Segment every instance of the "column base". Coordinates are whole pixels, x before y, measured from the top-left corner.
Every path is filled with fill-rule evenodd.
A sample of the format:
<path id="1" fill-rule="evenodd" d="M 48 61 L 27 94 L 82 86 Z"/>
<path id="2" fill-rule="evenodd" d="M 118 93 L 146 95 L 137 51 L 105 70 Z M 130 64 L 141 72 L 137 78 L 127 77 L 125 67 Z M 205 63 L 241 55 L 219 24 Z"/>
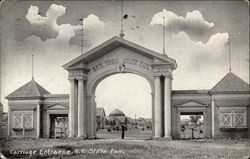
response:
<path id="1" fill-rule="evenodd" d="M 85 136 L 80 135 L 82 136 L 77 136 L 77 139 L 83 139 L 81 140 L 87 139 L 87 137 Z"/>
<path id="2" fill-rule="evenodd" d="M 164 136 L 164 140 L 172 140 L 172 137 L 170 136 Z"/>
<path id="3" fill-rule="evenodd" d="M 164 137 L 157 136 L 153 136 L 152 139 L 155 140 L 162 140 L 163 138 Z"/>
<path id="4" fill-rule="evenodd" d="M 171 136 L 167 136 L 161 137 L 155 136 L 151 138 L 154 140 L 164 140 L 164 141 L 168 140 L 172 140 L 172 137 Z"/>
<path id="5" fill-rule="evenodd" d="M 76 135 L 74 135 L 72 134 L 67 137 L 73 138 L 78 136 Z"/>
<path id="6" fill-rule="evenodd" d="M 72 139 L 76 138 L 76 136 L 69 136 L 66 138 Z"/>
<path id="7" fill-rule="evenodd" d="M 88 139 L 97 139 L 97 137 L 95 136 L 88 136 Z"/>

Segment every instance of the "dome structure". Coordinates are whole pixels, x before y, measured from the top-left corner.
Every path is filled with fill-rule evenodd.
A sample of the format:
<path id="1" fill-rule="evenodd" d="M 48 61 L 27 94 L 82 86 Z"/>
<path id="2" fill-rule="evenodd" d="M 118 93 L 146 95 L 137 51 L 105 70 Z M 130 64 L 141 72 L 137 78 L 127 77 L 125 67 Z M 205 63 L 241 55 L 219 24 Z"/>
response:
<path id="1" fill-rule="evenodd" d="M 113 110 L 109 115 L 109 117 L 125 117 L 125 115 L 121 110 L 117 109 Z"/>

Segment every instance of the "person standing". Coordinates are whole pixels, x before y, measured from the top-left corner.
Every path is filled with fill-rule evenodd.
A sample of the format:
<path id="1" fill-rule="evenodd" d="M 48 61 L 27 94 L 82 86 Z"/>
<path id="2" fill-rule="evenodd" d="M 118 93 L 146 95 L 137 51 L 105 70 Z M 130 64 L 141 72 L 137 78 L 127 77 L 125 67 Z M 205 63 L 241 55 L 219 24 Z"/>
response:
<path id="1" fill-rule="evenodd" d="M 122 131 L 122 135 L 121 138 L 124 139 L 125 131 L 125 125 L 123 123 L 121 126 Z"/>

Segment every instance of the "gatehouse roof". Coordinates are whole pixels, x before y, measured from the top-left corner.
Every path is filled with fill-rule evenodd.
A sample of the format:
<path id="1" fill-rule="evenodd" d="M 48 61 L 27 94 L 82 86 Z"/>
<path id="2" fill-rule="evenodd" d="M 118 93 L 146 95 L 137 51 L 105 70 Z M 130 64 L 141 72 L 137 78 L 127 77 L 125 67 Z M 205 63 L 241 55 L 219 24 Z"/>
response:
<path id="1" fill-rule="evenodd" d="M 151 57 L 151 58 L 155 57 L 172 64 L 174 69 L 177 67 L 177 64 L 175 60 L 171 58 L 166 55 L 161 54 L 134 43 L 116 36 L 114 36 L 114 37 L 106 41 L 90 50 L 81 55 L 69 62 L 63 65 L 64 70 L 65 69 L 69 69 L 69 67 L 81 61 L 87 64 L 91 62 L 109 52 L 121 46 L 125 48 L 127 48 L 145 56 Z"/>
<path id="2" fill-rule="evenodd" d="M 249 84 L 233 73 L 231 72 L 229 72 L 212 88 L 210 92 L 212 93 L 225 92 L 248 92 L 250 91 L 249 86 Z"/>
<path id="3" fill-rule="evenodd" d="M 16 90 L 7 96 L 6 99 L 10 99 L 25 98 L 39 98 L 43 97 L 44 94 L 50 94 L 49 92 L 40 85 L 33 79 L 27 83 Z"/>

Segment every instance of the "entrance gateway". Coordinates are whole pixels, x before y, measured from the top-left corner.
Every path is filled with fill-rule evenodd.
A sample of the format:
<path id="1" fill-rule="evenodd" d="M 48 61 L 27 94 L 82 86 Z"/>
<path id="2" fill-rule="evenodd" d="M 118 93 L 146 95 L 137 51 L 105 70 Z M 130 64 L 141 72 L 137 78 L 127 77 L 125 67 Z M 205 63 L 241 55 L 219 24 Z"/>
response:
<path id="1" fill-rule="evenodd" d="M 133 73 L 141 76 L 147 80 L 151 86 L 152 100 L 152 133 L 153 137 L 172 137 L 173 139 L 180 138 L 183 134 L 181 116 L 186 115 L 203 115 L 203 123 L 198 124 L 202 127 L 202 137 L 225 138 L 250 138 L 250 124 L 249 119 L 250 115 L 249 90 L 249 84 L 236 75 L 232 72 L 228 72 L 224 77 L 209 90 L 172 90 L 172 72 L 177 66 L 175 61 L 166 55 L 157 53 L 118 37 L 114 37 L 73 60 L 63 66 L 68 72 L 71 89 L 70 94 L 52 94 L 45 89 L 33 79 L 8 95 L 8 126 L 7 135 L 10 137 L 52 137 L 65 136 L 87 138 L 96 138 L 95 92 L 97 85 L 105 78 L 114 74 L 123 73 Z M 192 128 L 193 124 L 186 124 L 187 128 Z M 57 133 L 59 128 L 60 133 Z"/>
<path id="2" fill-rule="evenodd" d="M 118 37 L 114 37 L 62 66 L 67 70 L 70 84 L 69 107 L 68 121 L 69 127 L 69 137 L 96 138 L 96 117 L 95 110 L 96 112 L 95 92 L 96 88 L 100 81 L 109 76 L 120 73 L 132 73 L 144 77 L 150 84 L 152 92 L 152 119 L 153 137 L 171 137 L 171 107 L 172 75 L 172 71 L 176 69 L 177 67 L 176 61 L 165 54 L 160 54 Z"/>

